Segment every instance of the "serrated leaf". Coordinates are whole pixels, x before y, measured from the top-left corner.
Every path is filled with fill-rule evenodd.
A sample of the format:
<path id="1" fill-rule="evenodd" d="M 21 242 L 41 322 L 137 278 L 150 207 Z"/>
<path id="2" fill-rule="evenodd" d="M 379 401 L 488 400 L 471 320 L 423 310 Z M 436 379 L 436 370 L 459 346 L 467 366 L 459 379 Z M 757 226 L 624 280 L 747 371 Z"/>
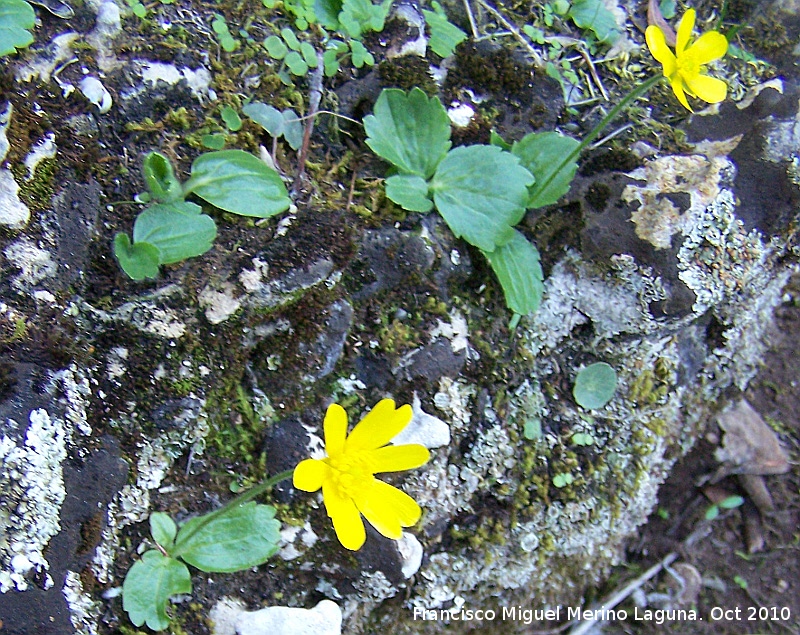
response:
<path id="1" fill-rule="evenodd" d="M 613 398 L 617 384 L 617 375 L 613 368 L 605 362 L 599 362 L 589 365 L 578 372 L 573 390 L 573 396 L 579 405 L 587 409 L 595 409 L 602 408 Z"/>
<path id="2" fill-rule="evenodd" d="M 0 56 L 12 54 L 17 50 L 29 46 L 33 41 L 33 35 L 28 31 L 34 28 L 36 19 L 35 12 L 30 4 L 22 0 L 0 0 Z"/>
<path id="3" fill-rule="evenodd" d="M 241 150 L 224 150 L 200 155 L 194 162 L 191 169 L 191 177 L 184 185 L 184 194 L 193 193 L 219 208 L 240 215 L 264 218 L 278 214 L 289 208 L 290 200 L 283 182 L 277 172 L 255 156 Z"/>
<path id="4" fill-rule="evenodd" d="M 143 163 L 143 173 L 146 185 L 154 200 L 166 202 L 181 199 L 183 194 L 180 181 L 175 177 L 173 168 L 168 158 L 157 152 L 150 152 L 145 157 Z"/>
<path id="5" fill-rule="evenodd" d="M 498 247 L 492 252 L 484 252 L 502 287 L 508 308 L 519 315 L 527 315 L 536 311 L 540 305 L 544 288 L 543 283 L 543 274 L 538 250 L 519 232 L 514 230 L 512 239 L 504 245 Z"/>
<path id="6" fill-rule="evenodd" d="M 280 538 L 280 523 L 274 519 L 275 507 L 248 502 L 212 520 L 197 530 L 198 525 L 202 522 L 202 517 L 190 519 L 179 531 L 176 541 L 175 553 L 188 563 L 206 572 L 231 572 L 238 571 L 262 564 L 277 551 Z"/>
<path id="7" fill-rule="evenodd" d="M 430 11 L 422 8 L 422 12 L 430 31 L 430 36 L 429 45 L 432 51 L 443 58 L 448 57 L 454 53 L 456 47 L 467 38 L 467 34 L 449 21 L 443 11 Z"/>
<path id="8" fill-rule="evenodd" d="M 444 107 L 436 97 L 429 97 L 418 87 L 407 93 L 399 89 L 383 89 L 376 103 L 373 114 L 365 117 L 363 122 L 367 135 L 366 144 L 378 155 L 394 165 L 402 172 L 417 175 L 429 180 L 451 146 L 450 137 L 450 122 Z"/>
<path id="9" fill-rule="evenodd" d="M 605 6 L 602 0 L 574 0 L 569 10 L 569 15 L 578 27 L 590 30 L 594 32 L 599 42 L 613 43 L 620 37 L 620 31 L 613 14 Z"/>
<path id="10" fill-rule="evenodd" d="M 314 6 L 314 13 L 319 23 L 325 28 L 331 31 L 338 31 L 340 28 L 338 17 L 342 10 L 343 1 L 339 0 L 316 0 Z"/>
<path id="11" fill-rule="evenodd" d="M 152 539 L 159 545 L 167 551 L 171 549 L 174 540 L 177 533 L 177 526 L 170 516 L 163 512 L 155 512 L 151 514 L 149 521 Z"/>
<path id="12" fill-rule="evenodd" d="M 530 195 L 527 207 L 537 208 L 556 203 L 568 190 L 577 169 L 577 162 L 571 161 L 562 168 L 558 169 L 564 159 L 581 144 L 575 139 L 551 131 L 540 133 L 531 133 L 513 144 L 511 152 L 520 159 L 521 164 L 533 174 L 535 181 L 530 190 Z"/>
<path id="13" fill-rule="evenodd" d="M 251 102 L 242 108 L 243 113 L 261 126 L 273 137 L 278 138 L 284 133 L 284 117 L 280 110 L 262 102 Z"/>
<path id="14" fill-rule="evenodd" d="M 454 234 L 486 252 L 490 252 L 512 239 L 514 232 L 512 226 L 517 224 L 524 214 L 528 196 L 527 188 L 533 181 L 531 174 L 521 166 L 517 158 L 495 146 L 480 145 L 458 147 L 448 153 L 439 165 L 430 185 L 436 207 Z"/>
<path id="15" fill-rule="evenodd" d="M 138 243 L 149 243 L 158 249 L 160 264 L 170 264 L 203 254 L 210 249 L 216 236 L 216 225 L 212 218 L 202 213 L 202 208 L 194 203 L 182 201 L 159 204 L 147 208 L 139 214 L 134 224 L 133 239 L 135 248 Z"/>
<path id="16" fill-rule="evenodd" d="M 145 624 L 152 630 L 163 630 L 167 628 L 170 620 L 166 613 L 166 606 L 170 597 L 177 594 L 191 593 L 192 587 L 190 574 L 186 565 L 155 550 L 149 550 L 128 571 L 123 584 L 123 607 L 133 624 L 138 627 Z"/>
<path id="17" fill-rule="evenodd" d="M 302 144 L 304 133 L 304 123 L 298 117 L 297 113 L 291 109 L 286 109 L 281 114 L 283 121 L 283 136 L 292 149 L 297 151 Z"/>
<path id="18" fill-rule="evenodd" d="M 114 254 L 124 272 L 131 278 L 135 280 L 141 280 L 145 278 L 154 278 L 158 276 L 159 268 L 159 251 L 155 246 L 145 242 L 132 244 L 128 235 L 124 233 L 118 233 L 114 240 Z"/>
<path id="19" fill-rule="evenodd" d="M 429 187 L 427 181 L 416 175 L 395 175 L 388 178 L 385 183 L 387 197 L 408 211 L 427 212 L 433 208 L 433 204 L 428 195 L 428 191 Z"/>

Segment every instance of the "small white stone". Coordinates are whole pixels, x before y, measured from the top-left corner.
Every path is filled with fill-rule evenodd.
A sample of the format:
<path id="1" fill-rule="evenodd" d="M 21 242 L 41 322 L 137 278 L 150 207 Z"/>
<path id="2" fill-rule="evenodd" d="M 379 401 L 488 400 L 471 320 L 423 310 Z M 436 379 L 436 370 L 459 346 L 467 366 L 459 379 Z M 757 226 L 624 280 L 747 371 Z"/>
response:
<path id="1" fill-rule="evenodd" d="M 415 392 L 412 404 L 413 417 L 407 427 L 394 437 L 392 443 L 396 445 L 407 444 L 419 444 L 430 449 L 449 445 L 450 441 L 450 426 L 440 419 L 423 411 L 421 407 L 421 401 Z"/>
<path id="2" fill-rule="evenodd" d="M 279 606 L 268 607 L 254 612 L 242 612 L 235 621 L 236 634 L 241 635 L 341 635 L 342 612 L 339 606 L 330 600 L 322 600 L 318 605 L 311 609 L 295 608 Z"/>
<path id="3" fill-rule="evenodd" d="M 36 169 L 41 162 L 46 159 L 56 157 L 57 147 L 55 143 L 55 135 L 49 132 L 42 140 L 35 144 L 24 160 L 24 164 L 28 172 L 26 179 L 28 181 L 32 180 L 35 174 Z"/>
<path id="4" fill-rule="evenodd" d="M 402 559 L 402 573 L 406 579 L 414 575 L 419 569 L 422 563 L 423 551 L 422 545 L 414 535 L 409 533 L 403 532 L 402 537 L 397 542 L 398 550 Z"/>
<path id="5" fill-rule="evenodd" d="M 475 113 L 474 109 L 467 104 L 459 104 L 455 101 L 453 105 L 448 111 L 448 116 L 454 126 L 461 128 L 467 127 L 470 123 Z"/>
<path id="6" fill-rule="evenodd" d="M 98 112 L 103 115 L 110 110 L 113 102 L 111 95 L 99 79 L 92 76 L 87 76 L 80 82 L 79 87 L 84 96 L 93 104 L 98 107 Z"/>
<path id="7" fill-rule="evenodd" d="M 12 558 L 10 563 L 11 567 L 16 573 L 20 574 L 24 574 L 33 568 L 33 564 L 25 554 L 17 554 Z"/>

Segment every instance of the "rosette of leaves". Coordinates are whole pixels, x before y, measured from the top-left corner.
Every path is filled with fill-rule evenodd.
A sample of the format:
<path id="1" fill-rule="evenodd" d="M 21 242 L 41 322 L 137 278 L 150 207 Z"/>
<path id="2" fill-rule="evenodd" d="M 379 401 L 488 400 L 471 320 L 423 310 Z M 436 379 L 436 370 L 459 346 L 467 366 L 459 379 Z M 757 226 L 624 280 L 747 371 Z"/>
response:
<path id="1" fill-rule="evenodd" d="M 155 512 L 150 517 L 151 536 L 158 548 L 149 550 L 129 569 L 123 584 L 123 607 L 136 627 L 146 624 L 148 628 L 157 631 L 167 629 L 170 620 L 166 610 L 170 596 L 190 593 L 192 589 L 191 577 L 187 563 L 205 572 L 232 572 L 244 570 L 262 564 L 278 550 L 280 523 L 274 518 L 276 510 L 273 506 L 246 502 L 225 514 L 213 517 L 214 512 L 204 517 L 194 517 L 179 528 L 170 516 L 162 512 Z"/>
<path id="2" fill-rule="evenodd" d="M 539 169 L 547 154 L 530 141 L 516 151 L 509 152 L 497 145 L 472 145 L 451 149 L 449 119 L 440 101 L 416 88 L 409 93 L 396 89 L 385 89 L 377 99 L 373 114 L 364 119 L 368 147 L 395 167 L 397 173 L 386 179 L 386 195 L 406 210 L 428 213 L 435 207 L 456 236 L 462 238 L 482 251 L 492 267 L 503 289 L 507 305 L 516 314 L 523 315 L 535 312 L 541 301 L 543 279 L 538 250 L 515 228 L 532 202 L 546 201 L 556 195 L 558 188 L 549 186 L 543 191 L 536 190 L 536 179 L 528 165 Z"/>
<path id="3" fill-rule="evenodd" d="M 192 163 L 190 179 L 183 184 L 178 180 L 168 159 L 156 151 L 145 156 L 143 171 L 148 192 L 143 198 L 155 203 L 138 214 L 133 230 L 133 242 L 126 233 L 118 233 L 114 240 L 114 253 L 123 270 L 134 280 L 157 277 L 160 265 L 170 264 L 203 254 L 210 249 L 217 232 L 214 219 L 203 213 L 199 205 L 185 200 L 191 193 L 216 207 L 239 215 L 265 218 L 284 212 L 290 205 L 287 191 L 279 175 L 257 157 L 240 150 L 225 150 L 202 154 Z"/>
<path id="4" fill-rule="evenodd" d="M 0 0 L 0 56 L 10 55 L 21 49 L 30 45 L 33 41 L 33 36 L 29 31 L 34 28 L 36 18 L 34 10 L 30 4 L 23 0 Z"/>

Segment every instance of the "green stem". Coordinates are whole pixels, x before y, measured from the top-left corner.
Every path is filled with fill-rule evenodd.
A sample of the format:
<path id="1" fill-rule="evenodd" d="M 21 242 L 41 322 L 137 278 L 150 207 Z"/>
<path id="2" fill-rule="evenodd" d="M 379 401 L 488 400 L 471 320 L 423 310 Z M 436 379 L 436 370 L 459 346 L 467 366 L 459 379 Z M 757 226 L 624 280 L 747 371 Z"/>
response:
<path id="1" fill-rule="evenodd" d="M 178 532 L 176 543 L 170 554 L 171 558 L 176 558 L 180 556 L 181 548 L 181 544 L 185 544 L 191 537 L 210 522 L 258 496 L 280 482 L 288 479 L 293 476 L 294 468 L 280 473 L 274 476 L 269 478 L 248 490 L 240 494 L 221 507 L 211 512 L 200 517 L 198 522 L 193 526 L 189 532 Z"/>
<path id="2" fill-rule="evenodd" d="M 660 81 L 664 77 L 657 74 L 635 88 L 629 93 L 616 105 L 608 113 L 589 133 L 581 142 L 558 166 L 555 170 L 551 172 L 542 185 L 535 184 L 537 191 L 545 191 L 550 184 L 563 169 L 577 158 L 584 149 L 597 138 L 607 125 L 619 115 L 621 111 Z"/>

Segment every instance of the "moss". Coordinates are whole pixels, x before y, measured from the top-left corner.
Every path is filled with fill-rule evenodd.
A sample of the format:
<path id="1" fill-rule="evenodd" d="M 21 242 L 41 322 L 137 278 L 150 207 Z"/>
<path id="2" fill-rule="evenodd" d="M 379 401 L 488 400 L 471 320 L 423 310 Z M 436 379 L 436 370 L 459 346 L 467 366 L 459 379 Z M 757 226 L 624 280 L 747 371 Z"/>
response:
<path id="1" fill-rule="evenodd" d="M 49 158 L 41 161 L 36 167 L 33 177 L 28 181 L 27 168 L 22 164 L 13 164 L 11 170 L 20 189 L 19 194 L 20 199 L 33 211 L 43 211 L 52 209 L 52 199 L 56 188 L 58 168 L 58 164 L 56 160 Z"/>
<path id="2" fill-rule="evenodd" d="M 407 55 L 402 57 L 383 61 L 378 65 L 378 73 L 385 87 L 394 87 L 408 91 L 415 87 L 422 89 L 429 96 L 437 95 L 438 89 L 430 73 L 429 64 L 426 59 L 413 55 Z"/>

